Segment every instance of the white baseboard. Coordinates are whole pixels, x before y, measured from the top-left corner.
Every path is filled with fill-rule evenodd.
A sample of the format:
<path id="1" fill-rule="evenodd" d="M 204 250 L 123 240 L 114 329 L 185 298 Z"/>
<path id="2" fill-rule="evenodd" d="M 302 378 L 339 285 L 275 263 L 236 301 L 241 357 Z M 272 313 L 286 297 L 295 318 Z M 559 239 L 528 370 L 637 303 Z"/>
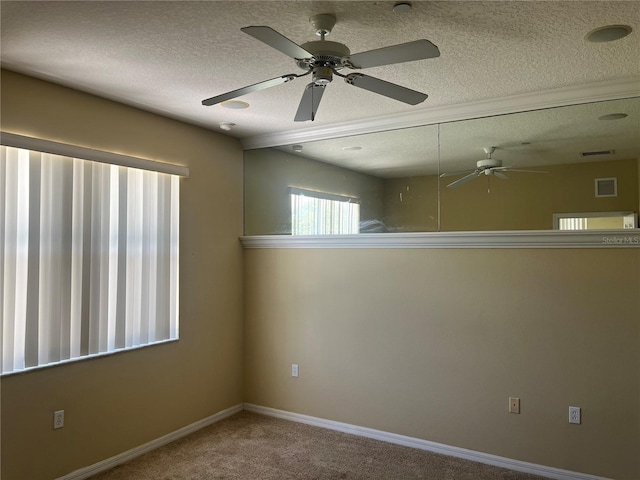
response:
<path id="1" fill-rule="evenodd" d="M 252 404 L 247 403 L 236 405 L 137 447 L 89 466 L 79 469 L 56 480 L 83 480 L 119 465 L 217 422 L 243 410 L 315 426 L 400 445 L 473 461 L 558 480 L 611 480 L 606 478 L 521 461 L 420 439 L 345 423 L 329 420 Z"/>
<path id="2" fill-rule="evenodd" d="M 191 424 L 149 442 L 97 463 L 80 469 L 57 479 L 58 480 L 82 480 L 126 462 L 194 432 L 219 421 L 243 410 L 243 404 L 238 404 Z"/>
<path id="3" fill-rule="evenodd" d="M 244 409 L 248 411 L 288 420 L 320 427 L 387 442 L 477 462 L 558 480 L 611 480 L 602 477 L 545 466 L 498 456 L 420 439 L 368 428 L 305 415 L 252 404 L 244 403 Z"/>

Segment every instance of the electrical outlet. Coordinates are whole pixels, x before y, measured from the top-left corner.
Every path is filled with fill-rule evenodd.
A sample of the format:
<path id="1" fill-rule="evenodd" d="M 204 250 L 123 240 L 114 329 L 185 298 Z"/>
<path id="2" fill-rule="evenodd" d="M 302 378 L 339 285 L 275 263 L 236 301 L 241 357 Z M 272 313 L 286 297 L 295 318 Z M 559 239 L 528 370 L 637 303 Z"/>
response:
<path id="1" fill-rule="evenodd" d="M 581 424 L 581 408 L 579 407 L 570 406 L 569 409 L 569 423 L 576 424 Z"/>
<path id="2" fill-rule="evenodd" d="M 291 369 L 291 373 L 292 377 L 298 377 L 299 375 L 298 364 L 292 364 Z"/>
<path id="3" fill-rule="evenodd" d="M 54 413 L 53 428 L 56 429 L 63 428 L 64 426 L 64 410 L 59 410 L 61 411 L 55 411 Z"/>
<path id="4" fill-rule="evenodd" d="M 514 397 L 509 397 L 509 412 L 511 413 L 520 414 L 520 398 Z"/>

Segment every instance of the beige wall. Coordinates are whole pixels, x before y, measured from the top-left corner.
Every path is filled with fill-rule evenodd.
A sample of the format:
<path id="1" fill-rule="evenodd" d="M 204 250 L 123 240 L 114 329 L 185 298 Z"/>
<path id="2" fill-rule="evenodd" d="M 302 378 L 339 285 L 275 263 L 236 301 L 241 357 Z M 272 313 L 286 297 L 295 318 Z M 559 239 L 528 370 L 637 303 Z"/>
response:
<path id="1" fill-rule="evenodd" d="M 387 431 L 543 465 L 619 479 L 640 479 L 640 249 L 318 249 L 314 250 L 254 249 L 245 252 L 245 401 L 261 405 Z M 583 425 L 567 424 L 569 405 L 581 406 Z M 521 415 L 507 413 L 508 396 L 521 397 Z M 299 363 L 300 378 L 290 377 L 290 364 Z"/>
<path id="2" fill-rule="evenodd" d="M 2 378 L 2 478 L 13 480 L 53 479 L 146 442 L 243 401 L 314 415 L 547 465 L 617 478 L 640 478 L 637 452 L 640 448 L 640 249 L 574 250 L 248 250 L 244 252 L 245 330 L 242 326 L 243 253 L 236 238 L 242 233 L 242 153 L 237 140 L 98 98 L 8 72 L 2 72 L 2 130 L 189 166 L 192 175 L 181 183 L 181 340 L 173 343 Z M 583 407 L 583 425 L 573 427 L 566 422 L 568 404 Z M 522 398 L 522 415 L 506 414 L 507 396 Z M 52 431 L 52 411 L 65 408 L 65 428 Z M 289 377 L 291 362 L 300 364 L 300 379 Z"/>
<path id="3" fill-rule="evenodd" d="M 360 198 L 360 220 L 382 219 L 382 205 L 383 183 L 381 179 L 372 176 L 294 155 L 275 149 L 267 148 L 247 151 L 244 158 L 245 168 L 244 186 L 245 190 L 245 235 L 291 234 L 291 210 L 288 186 L 334 194 Z"/>
<path id="4" fill-rule="evenodd" d="M 177 342 L 2 378 L 2 478 L 9 480 L 53 479 L 122 452 L 242 402 L 242 251 L 237 238 L 242 232 L 242 149 L 234 139 L 102 99 L 9 72 L 2 71 L 2 130 L 62 142 L 185 165 L 190 168 L 190 178 L 181 180 L 180 269 L 180 338 Z M 52 412 L 59 409 L 65 409 L 65 428 L 52 430 Z"/>

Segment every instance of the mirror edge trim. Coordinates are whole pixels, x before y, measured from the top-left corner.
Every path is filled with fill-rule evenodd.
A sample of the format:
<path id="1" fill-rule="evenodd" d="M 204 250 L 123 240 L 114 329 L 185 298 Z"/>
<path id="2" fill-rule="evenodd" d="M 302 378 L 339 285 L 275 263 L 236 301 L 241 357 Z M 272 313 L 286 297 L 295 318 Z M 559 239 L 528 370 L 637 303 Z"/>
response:
<path id="1" fill-rule="evenodd" d="M 258 248 L 315 248 L 471 248 L 640 248 L 640 229 L 631 229 L 627 230 L 555 231 L 540 230 L 518 231 L 452 232 L 389 233 L 379 234 L 302 236 L 278 235 L 244 236 L 239 237 L 243 248 L 251 249 Z"/>

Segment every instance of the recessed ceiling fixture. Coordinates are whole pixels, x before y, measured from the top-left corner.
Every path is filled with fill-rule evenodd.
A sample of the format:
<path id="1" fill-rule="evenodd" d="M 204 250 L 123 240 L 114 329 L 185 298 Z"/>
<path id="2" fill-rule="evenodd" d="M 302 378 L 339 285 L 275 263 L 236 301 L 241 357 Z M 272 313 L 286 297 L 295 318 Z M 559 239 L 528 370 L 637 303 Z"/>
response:
<path id="1" fill-rule="evenodd" d="M 362 149 L 362 147 L 360 146 L 346 146 L 341 148 L 343 149 L 341 150 L 346 151 L 357 151 Z"/>
<path id="2" fill-rule="evenodd" d="M 233 109 L 244 109 L 249 108 L 250 104 L 246 102 L 238 100 L 230 100 L 221 103 L 221 106 L 226 108 Z"/>
<path id="3" fill-rule="evenodd" d="M 296 152 L 301 152 L 303 150 L 303 146 L 298 144 L 292 146 L 292 150 Z"/>
<path id="4" fill-rule="evenodd" d="M 610 114 L 604 115 L 598 118 L 600 120 L 617 120 L 625 118 L 628 116 L 626 113 L 614 113 Z"/>
<path id="5" fill-rule="evenodd" d="M 223 122 L 219 123 L 219 125 L 222 130 L 229 131 L 235 126 L 235 123 L 229 122 Z"/>
<path id="6" fill-rule="evenodd" d="M 585 37 L 587 41 L 599 43 L 615 41 L 628 36 L 632 31 L 632 27 L 625 25 L 610 25 L 608 26 L 600 27 L 589 32 Z"/>
<path id="7" fill-rule="evenodd" d="M 401 2 L 394 5 L 393 10 L 394 12 L 399 14 L 402 13 L 406 13 L 410 11 L 412 7 L 410 2 Z"/>

